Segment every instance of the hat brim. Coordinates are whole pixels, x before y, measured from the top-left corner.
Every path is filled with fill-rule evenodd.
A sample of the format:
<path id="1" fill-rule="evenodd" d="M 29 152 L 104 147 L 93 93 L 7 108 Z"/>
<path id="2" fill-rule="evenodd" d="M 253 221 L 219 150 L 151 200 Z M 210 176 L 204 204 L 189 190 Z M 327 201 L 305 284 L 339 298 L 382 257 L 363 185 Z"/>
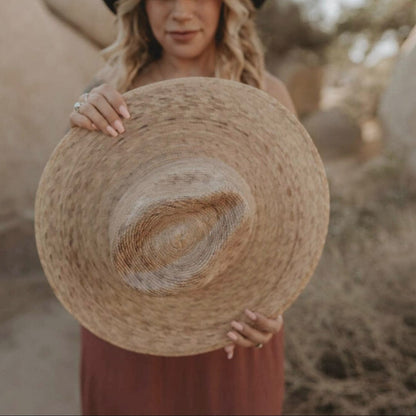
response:
<path id="1" fill-rule="evenodd" d="M 217 78 L 189 77 L 168 80 L 140 87 L 123 94 L 133 117 L 125 122 L 126 132 L 116 139 L 80 128 L 72 128 L 58 144 L 44 169 L 37 192 L 35 206 L 35 230 L 39 256 L 48 281 L 60 302 L 82 325 L 104 340 L 128 350 L 156 355 L 175 356 L 204 353 L 224 346 L 230 342 L 226 335 L 232 320 L 246 320 L 243 309 L 248 308 L 275 317 L 290 306 L 309 280 L 319 260 L 326 237 L 329 215 L 329 193 L 323 164 L 311 139 L 299 121 L 272 96 L 256 88 L 237 82 Z M 116 209 L 127 198 L 138 204 L 152 192 L 157 193 L 162 181 L 167 180 L 163 170 L 170 163 L 189 167 L 186 179 L 178 173 L 167 190 L 164 203 L 146 221 L 146 230 L 163 234 L 171 224 L 185 233 L 199 233 L 186 248 L 174 245 L 165 248 L 172 263 L 183 261 L 176 270 L 178 279 L 192 273 L 200 277 L 210 276 L 209 283 L 167 296 L 156 296 L 133 287 L 121 278 L 112 261 L 111 236 Z M 247 214 L 233 195 L 229 200 L 238 207 L 224 208 L 221 198 L 229 198 L 213 193 L 195 198 L 190 209 L 184 213 L 183 208 L 189 201 L 185 197 L 189 191 L 184 184 L 191 178 L 191 168 L 204 170 L 205 163 L 214 167 L 203 172 L 208 178 L 225 168 L 226 175 L 215 186 L 231 183 L 234 177 L 247 187 Z M 143 234 L 133 236 L 140 239 L 146 254 L 146 267 L 163 279 L 168 264 L 159 270 L 147 264 L 159 255 L 157 237 L 148 237 Z M 231 229 L 218 246 L 213 238 L 215 211 L 218 223 Z M 199 258 L 204 267 L 192 261 L 192 254 L 197 248 L 202 250 Z M 131 220 L 119 212 L 120 222 Z M 193 192 L 204 192 L 203 185 Z"/>
<path id="2" fill-rule="evenodd" d="M 116 1 L 118 0 L 103 0 L 107 6 L 112 12 L 112 13 L 116 14 Z M 264 4 L 265 0 L 252 0 L 253 3 L 256 8 L 259 8 Z"/>

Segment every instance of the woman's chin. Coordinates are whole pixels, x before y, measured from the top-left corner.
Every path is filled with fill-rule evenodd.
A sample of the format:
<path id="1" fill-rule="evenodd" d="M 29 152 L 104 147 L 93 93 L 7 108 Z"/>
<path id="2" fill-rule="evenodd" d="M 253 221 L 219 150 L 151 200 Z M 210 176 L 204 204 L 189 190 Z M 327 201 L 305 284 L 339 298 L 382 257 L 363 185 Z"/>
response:
<path id="1" fill-rule="evenodd" d="M 202 54 L 199 48 L 192 47 L 188 46 L 189 47 L 182 46 L 184 47 L 172 48 L 169 50 L 165 50 L 165 52 L 169 55 L 174 57 L 178 59 L 189 60 L 195 59 Z"/>

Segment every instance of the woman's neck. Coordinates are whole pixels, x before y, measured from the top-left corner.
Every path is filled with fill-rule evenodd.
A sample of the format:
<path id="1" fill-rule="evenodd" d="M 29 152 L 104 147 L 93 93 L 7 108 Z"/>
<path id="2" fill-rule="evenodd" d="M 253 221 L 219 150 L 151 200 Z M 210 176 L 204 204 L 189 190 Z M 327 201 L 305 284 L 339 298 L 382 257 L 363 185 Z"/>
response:
<path id="1" fill-rule="evenodd" d="M 206 52 L 203 56 L 190 60 L 179 59 L 173 56 L 168 55 L 164 55 L 158 60 L 152 62 L 142 69 L 131 85 L 131 89 L 141 86 L 160 81 L 169 79 L 192 76 L 198 76 L 215 77 L 215 53 L 210 53 Z"/>
<path id="2" fill-rule="evenodd" d="M 216 53 L 215 48 L 206 51 L 203 55 L 190 59 L 183 59 L 164 53 L 160 59 L 154 63 L 162 79 L 167 79 L 192 76 L 200 76 L 213 77 L 215 73 L 215 63 Z"/>

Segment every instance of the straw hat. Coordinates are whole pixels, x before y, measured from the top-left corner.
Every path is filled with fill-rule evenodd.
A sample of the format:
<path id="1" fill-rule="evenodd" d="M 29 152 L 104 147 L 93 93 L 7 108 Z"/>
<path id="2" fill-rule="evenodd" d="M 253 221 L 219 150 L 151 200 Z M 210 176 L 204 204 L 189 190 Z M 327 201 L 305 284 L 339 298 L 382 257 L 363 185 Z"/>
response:
<path id="1" fill-rule="evenodd" d="M 103 0 L 107 6 L 112 12 L 112 13 L 116 14 L 116 12 L 117 0 Z M 266 0 L 251 0 L 256 9 L 262 8 L 261 7 L 265 1 Z"/>
<path id="2" fill-rule="evenodd" d="M 243 309 L 248 308 L 275 317 L 289 307 L 309 280 L 319 260 L 326 237 L 329 217 L 329 192 L 323 164 L 309 136 L 298 120 L 272 96 L 257 88 L 238 82 L 218 78 L 188 77 L 156 82 L 124 93 L 132 118 L 125 121 L 126 132 L 117 138 L 75 127 L 70 130 L 55 148 L 42 174 L 35 201 L 35 227 L 38 252 L 46 276 L 59 301 L 85 327 L 104 340 L 127 350 L 165 356 L 194 355 L 223 347 L 230 342 L 226 335 L 233 319 L 247 321 Z"/>

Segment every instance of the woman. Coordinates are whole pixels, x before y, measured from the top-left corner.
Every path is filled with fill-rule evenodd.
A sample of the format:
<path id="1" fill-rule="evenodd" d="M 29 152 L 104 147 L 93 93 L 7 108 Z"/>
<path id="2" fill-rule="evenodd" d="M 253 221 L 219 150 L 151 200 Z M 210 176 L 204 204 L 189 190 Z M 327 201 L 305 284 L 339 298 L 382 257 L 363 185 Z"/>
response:
<path id="1" fill-rule="evenodd" d="M 262 1 L 248 0 L 119 0 L 117 7 L 118 37 L 114 44 L 103 51 L 108 63 L 99 73 L 93 83 L 81 97 L 70 116 L 71 125 L 93 130 L 99 130 L 114 138 L 125 131 L 123 120 L 130 117 L 126 103 L 121 94 L 131 89 L 154 82 L 179 77 L 195 76 L 218 77 L 235 80 L 263 89 L 295 113 L 294 107 L 284 84 L 264 70 L 264 52 L 254 24 L 255 4 Z M 239 322 L 230 322 L 229 343 L 224 349 L 226 354 L 218 350 L 207 353 L 182 357 L 162 357 L 128 351 L 103 341 L 81 326 L 81 397 L 83 414 L 280 414 L 282 407 L 284 386 L 282 317 L 267 317 L 257 312 L 245 310 L 253 324 L 249 325 Z"/>

